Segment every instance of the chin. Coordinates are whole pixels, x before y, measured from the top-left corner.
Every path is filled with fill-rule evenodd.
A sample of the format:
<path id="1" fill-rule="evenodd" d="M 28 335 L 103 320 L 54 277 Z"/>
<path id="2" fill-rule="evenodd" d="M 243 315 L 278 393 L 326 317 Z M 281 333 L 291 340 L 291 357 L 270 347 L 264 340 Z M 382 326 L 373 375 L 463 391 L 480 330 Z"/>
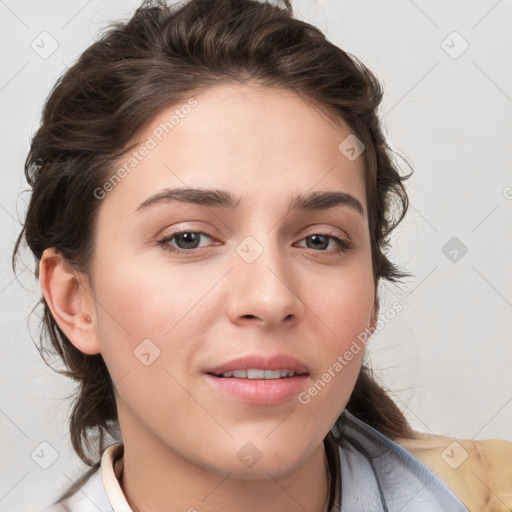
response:
<path id="1" fill-rule="evenodd" d="M 251 467 L 245 467 L 238 461 L 231 465 L 227 470 L 231 479 L 249 481 L 276 479 L 280 479 L 285 477 L 299 467 L 305 460 L 298 459 L 295 454 L 290 454 L 289 459 L 281 461 L 270 460 L 271 456 L 265 460 L 261 459 Z"/>
<path id="2" fill-rule="evenodd" d="M 310 455 L 304 452 L 304 441 L 298 437 L 295 441 L 289 437 L 285 440 L 277 437 L 273 440 L 262 438 L 254 438 L 254 442 L 248 441 L 240 442 L 236 441 L 231 444 L 228 456 L 219 453 L 218 457 L 222 462 L 222 467 L 217 469 L 225 473 L 230 473 L 230 478 L 242 480 L 266 480 L 272 477 L 277 478 L 284 477 L 302 465 Z"/>

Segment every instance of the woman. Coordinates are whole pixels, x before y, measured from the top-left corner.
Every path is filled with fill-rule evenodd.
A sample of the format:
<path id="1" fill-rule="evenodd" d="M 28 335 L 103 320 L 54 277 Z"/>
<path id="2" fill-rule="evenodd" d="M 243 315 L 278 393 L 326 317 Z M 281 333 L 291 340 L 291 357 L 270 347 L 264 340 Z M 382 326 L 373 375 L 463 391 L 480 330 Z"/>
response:
<path id="1" fill-rule="evenodd" d="M 363 366 L 364 348 L 379 322 L 378 286 L 382 279 L 395 281 L 404 275 L 384 254 L 388 237 L 407 210 L 407 196 L 375 115 L 383 94 L 377 80 L 364 65 L 327 41 L 318 29 L 293 18 L 289 2 L 281 8 L 259 2 L 193 0 L 173 8 L 145 3 L 126 25 L 119 24 L 89 48 L 61 79 L 48 99 L 26 163 L 26 176 L 34 189 L 22 235 L 37 259 L 43 298 L 45 327 L 53 346 L 80 387 L 70 423 L 73 446 L 81 459 L 93 467 L 78 487 L 71 488 L 50 510 L 171 510 L 450 511 L 470 511 L 473 500 L 452 490 L 466 473 L 446 483 L 418 459 L 432 440 L 413 432 L 401 412 Z M 114 433 L 118 423 L 123 442 L 104 448 L 103 433 Z"/>

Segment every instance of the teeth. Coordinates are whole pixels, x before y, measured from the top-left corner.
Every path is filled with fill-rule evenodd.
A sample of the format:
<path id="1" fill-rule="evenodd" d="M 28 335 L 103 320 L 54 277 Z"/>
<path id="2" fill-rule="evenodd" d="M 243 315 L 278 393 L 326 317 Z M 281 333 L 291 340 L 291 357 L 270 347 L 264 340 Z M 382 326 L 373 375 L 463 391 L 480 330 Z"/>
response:
<path id="1" fill-rule="evenodd" d="M 295 371 L 283 369 L 279 370 L 274 370 L 252 369 L 240 370 L 229 371 L 222 373 L 222 377 L 231 377 L 248 379 L 253 380 L 270 380 L 295 376 Z"/>
<path id="2" fill-rule="evenodd" d="M 265 379 L 266 375 L 264 374 L 266 374 L 265 370 L 253 369 L 248 369 L 247 372 L 247 378 L 250 379 Z"/>

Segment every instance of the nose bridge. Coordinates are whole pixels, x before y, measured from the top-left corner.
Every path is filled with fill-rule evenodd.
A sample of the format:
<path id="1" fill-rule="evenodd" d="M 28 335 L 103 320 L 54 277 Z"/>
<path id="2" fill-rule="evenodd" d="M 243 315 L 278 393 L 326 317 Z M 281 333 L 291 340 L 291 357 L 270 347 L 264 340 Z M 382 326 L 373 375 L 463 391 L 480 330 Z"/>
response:
<path id="1" fill-rule="evenodd" d="M 246 236 L 235 249 L 236 253 L 235 267 L 232 278 L 234 282 L 234 290 L 231 313 L 238 318 L 249 315 L 259 318 L 267 323 L 278 322 L 291 315 L 300 315 L 301 309 L 301 303 L 298 293 L 298 284 L 292 273 L 292 267 L 287 264 L 285 252 L 280 248 L 275 238 L 275 230 L 267 231 L 260 234 Z"/>

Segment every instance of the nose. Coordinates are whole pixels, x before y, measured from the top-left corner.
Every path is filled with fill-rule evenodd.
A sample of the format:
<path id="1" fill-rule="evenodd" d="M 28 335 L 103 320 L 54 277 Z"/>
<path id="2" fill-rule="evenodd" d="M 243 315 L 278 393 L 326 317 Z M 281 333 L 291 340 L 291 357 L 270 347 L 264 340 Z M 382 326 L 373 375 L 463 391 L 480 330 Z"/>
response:
<path id="1" fill-rule="evenodd" d="M 240 244 L 234 256 L 234 268 L 230 273 L 228 314 L 232 322 L 239 324 L 255 324 L 267 328 L 277 327 L 282 323 L 288 325 L 296 324 L 303 317 L 305 307 L 300 295 L 300 283 L 292 268 L 285 260 L 285 255 L 276 246 L 268 244 L 260 244 L 250 237 L 248 242 Z M 248 258 L 244 255 L 252 253 L 252 256 Z M 255 260 L 251 259 L 259 253 Z"/>

